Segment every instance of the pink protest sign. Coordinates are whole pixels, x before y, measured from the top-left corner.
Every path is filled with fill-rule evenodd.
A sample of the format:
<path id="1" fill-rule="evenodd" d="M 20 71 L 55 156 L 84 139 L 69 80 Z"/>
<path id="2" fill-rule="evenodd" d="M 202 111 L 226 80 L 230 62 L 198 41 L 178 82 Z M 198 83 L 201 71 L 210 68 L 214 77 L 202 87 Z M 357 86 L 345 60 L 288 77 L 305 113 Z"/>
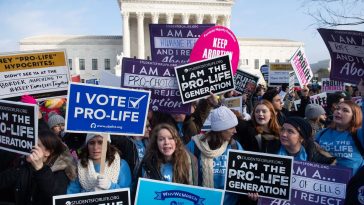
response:
<path id="1" fill-rule="evenodd" d="M 198 61 L 205 59 L 215 58 L 215 57 L 229 54 L 232 68 L 234 75 L 238 67 L 239 53 L 239 46 L 238 41 L 232 31 L 225 27 L 221 26 L 214 26 L 204 31 L 200 37 L 195 44 L 191 53 L 190 58 L 190 63 Z"/>

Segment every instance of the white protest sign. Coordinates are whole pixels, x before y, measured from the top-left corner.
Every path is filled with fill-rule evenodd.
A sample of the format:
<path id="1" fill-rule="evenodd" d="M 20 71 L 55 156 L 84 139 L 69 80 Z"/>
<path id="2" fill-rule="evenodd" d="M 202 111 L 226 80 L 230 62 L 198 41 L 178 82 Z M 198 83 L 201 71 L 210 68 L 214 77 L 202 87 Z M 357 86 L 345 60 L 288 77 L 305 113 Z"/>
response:
<path id="1" fill-rule="evenodd" d="M 291 59 L 290 61 L 293 68 L 295 72 L 298 79 L 299 83 L 301 86 L 301 87 L 308 84 L 313 77 L 313 73 L 310 67 L 309 63 L 302 47 L 300 47 L 294 54 Z"/>

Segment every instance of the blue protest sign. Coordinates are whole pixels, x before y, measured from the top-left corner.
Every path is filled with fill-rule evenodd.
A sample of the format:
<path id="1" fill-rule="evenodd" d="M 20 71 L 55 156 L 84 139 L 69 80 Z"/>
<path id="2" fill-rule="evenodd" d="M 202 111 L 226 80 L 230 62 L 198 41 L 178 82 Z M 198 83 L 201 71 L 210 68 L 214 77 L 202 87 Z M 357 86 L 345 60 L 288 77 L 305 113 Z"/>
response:
<path id="1" fill-rule="evenodd" d="M 136 136 L 144 134 L 144 131 L 148 108 L 150 97 L 150 92 L 142 90 L 135 90 L 102 86 L 89 85 L 72 83 L 69 87 L 66 118 L 66 132 L 90 132 L 107 133 L 123 135 L 132 135 Z"/>
<path id="2" fill-rule="evenodd" d="M 194 186 L 167 182 L 148 179 L 140 178 L 138 184 L 135 205 L 142 205 L 146 204 L 150 205 L 169 204 L 197 205 L 201 205 L 222 204 L 223 196 L 223 191 L 221 190 Z"/>

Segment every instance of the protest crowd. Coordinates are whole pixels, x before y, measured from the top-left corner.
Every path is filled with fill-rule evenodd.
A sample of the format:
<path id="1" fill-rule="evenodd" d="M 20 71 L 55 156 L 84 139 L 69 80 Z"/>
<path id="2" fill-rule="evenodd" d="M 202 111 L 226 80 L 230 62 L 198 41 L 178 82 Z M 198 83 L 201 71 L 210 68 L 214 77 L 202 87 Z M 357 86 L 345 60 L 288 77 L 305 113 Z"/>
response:
<path id="1" fill-rule="evenodd" d="M 140 179 L 144 178 L 193 186 L 224 190 L 228 186 L 244 193 L 225 191 L 222 204 L 260 204 L 265 192 L 275 195 L 292 193 L 291 200 L 298 192 L 285 191 L 284 187 L 295 183 L 296 178 L 274 175 L 267 172 L 298 174 L 300 169 L 292 168 L 277 168 L 264 166 L 264 171 L 259 174 L 264 183 L 278 186 L 254 185 L 250 186 L 241 182 L 226 182 L 233 177 L 253 181 L 252 170 L 258 170 L 258 161 L 250 160 L 237 166 L 238 160 L 229 160 L 233 153 L 254 152 L 302 163 L 311 163 L 315 166 L 334 168 L 339 167 L 348 171 L 351 175 L 344 184 L 346 192 L 338 194 L 342 200 L 321 196 L 317 198 L 301 192 L 301 199 L 319 204 L 364 204 L 364 164 L 363 107 L 356 102 L 364 96 L 364 81 L 347 85 L 344 90 L 327 93 L 327 97 L 318 99 L 313 97 L 322 93 L 320 84 L 311 82 L 303 85 L 292 86 L 287 83 L 279 86 L 272 86 L 260 84 L 256 81 L 253 89 L 246 84 L 240 86 L 249 87 L 246 92 L 238 91 L 237 87 L 216 94 L 214 82 L 226 80 L 233 77 L 231 73 L 224 71 L 225 67 L 221 66 L 203 72 L 210 80 L 210 85 L 199 88 L 204 96 L 197 99 L 190 95 L 185 95 L 182 101 L 188 112 L 179 112 L 173 107 L 163 111 L 155 110 L 151 104 L 144 119 L 140 114 L 121 109 L 125 107 L 136 109 L 139 103 L 148 98 L 139 97 L 127 102 L 124 98 L 105 94 L 96 96 L 78 91 L 76 95 L 67 94 L 69 98 L 37 99 L 30 94 L 22 94 L 17 101 L 6 101 L 32 105 L 37 107 L 37 127 L 33 130 L 27 130 L 27 137 L 32 139 L 37 131 L 37 143 L 31 147 L 29 153 L 13 152 L 9 149 L 0 149 L 0 204 L 33 205 L 52 204 L 53 196 L 129 188 L 132 202 L 136 201 L 138 196 L 142 198 L 144 193 L 137 193 Z M 80 127 L 87 122 L 82 119 L 66 122 L 68 118 L 80 116 L 100 120 L 108 118 L 120 121 L 142 122 L 142 134 L 134 135 L 130 132 L 121 136 L 116 133 L 72 131 L 71 126 Z M 76 111 L 70 114 L 71 101 L 92 103 L 97 102 L 107 110 L 108 104 L 120 108 L 117 113 L 113 111 L 110 117 L 96 108 L 92 114 L 87 108 L 71 107 Z M 191 83 L 194 79 L 193 72 L 189 77 L 185 68 L 182 79 L 188 79 L 180 90 L 181 93 L 195 93 Z M 0 125 L 1 134 L 0 147 L 14 143 Z M 228 102 L 238 97 L 242 100 L 238 106 L 241 110 L 232 109 Z M 1 105 L 0 122 L 4 122 L 11 118 L 5 114 L 5 110 Z M 220 70 L 224 72 L 224 77 L 210 79 Z M 28 147 L 24 143 L 18 142 L 20 148 Z M 226 81 L 225 85 L 233 85 L 233 82 Z M 321 184 L 327 188 L 331 183 Z M 225 61 L 221 59 L 214 64 Z M 244 172 L 242 168 L 251 169 Z M 127 128 L 133 130 L 133 125 Z"/>

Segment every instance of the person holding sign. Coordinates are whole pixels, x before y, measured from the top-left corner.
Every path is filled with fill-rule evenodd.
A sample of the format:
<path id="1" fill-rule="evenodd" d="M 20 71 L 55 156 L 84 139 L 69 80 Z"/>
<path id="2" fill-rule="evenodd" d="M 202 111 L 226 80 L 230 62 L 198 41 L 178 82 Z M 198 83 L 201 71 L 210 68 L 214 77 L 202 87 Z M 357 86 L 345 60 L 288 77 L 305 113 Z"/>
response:
<path id="1" fill-rule="evenodd" d="M 190 155 L 184 146 L 184 144 L 178 134 L 177 129 L 170 125 L 171 124 L 162 123 L 153 128 L 148 147 L 138 172 L 138 176 L 141 177 L 158 180 L 193 185 L 197 185 L 197 162 L 193 155 Z"/>
<path id="2" fill-rule="evenodd" d="M 280 133 L 280 137 L 281 147 L 277 154 L 285 156 L 293 156 L 294 160 L 303 161 L 307 161 L 319 163 L 324 164 L 333 164 L 335 160 L 330 154 L 322 150 L 314 141 L 312 135 L 312 128 L 310 124 L 304 119 L 300 117 L 288 117 L 282 127 Z"/>
<path id="3" fill-rule="evenodd" d="M 120 188 L 125 188 L 130 187 L 131 183 L 131 175 L 129 166 L 126 161 L 120 158 L 119 151 L 116 147 L 110 144 L 111 140 L 109 135 L 99 134 L 94 134 L 88 133 L 85 142 L 85 146 L 81 150 L 80 159 L 77 165 L 78 177 L 70 183 L 67 190 L 67 194 L 71 194 L 85 192 L 90 192 L 100 190 L 108 190 Z M 104 174 L 100 174 L 101 153 L 102 151 L 103 137 L 107 137 L 108 139 L 106 155 L 105 169 Z"/>
<path id="4" fill-rule="evenodd" d="M 204 134 L 193 136 L 191 141 L 186 145 L 188 150 L 196 156 L 199 160 L 199 185 L 212 188 L 223 189 L 224 187 L 225 176 L 227 167 L 227 154 L 229 149 L 234 149 L 243 150 L 242 146 L 232 138 L 236 131 L 235 127 L 238 123 L 237 117 L 235 115 L 230 109 L 224 106 L 222 106 L 213 110 L 211 114 L 211 131 Z M 235 204 L 238 198 L 235 194 L 225 193 L 224 204 Z"/>
<path id="5" fill-rule="evenodd" d="M 76 178 L 76 167 L 73 161 L 73 159 L 66 147 L 51 131 L 40 131 L 38 135 L 39 138 L 38 143 L 33 149 L 31 154 L 26 157 L 26 162 L 22 160 L 19 166 L 4 171 L 0 173 L 0 188 L 10 188 L 14 190 L 15 194 L 15 204 L 24 205 L 22 204 L 47 205 L 52 204 L 52 197 L 56 195 L 62 195 L 66 193 L 68 183 L 72 180 Z"/>
<path id="6" fill-rule="evenodd" d="M 335 110 L 333 114 L 333 121 L 328 128 L 323 130 L 317 134 L 316 141 L 325 149 L 334 156 L 336 157 L 337 161 L 337 165 L 352 168 L 354 175 L 358 169 L 364 165 L 364 160 L 363 158 L 364 152 L 363 123 L 362 117 L 363 107 L 361 109 L 358 105 L 351 101 L 346 100 L 338 103 Z M 359 85 L 358 84 L 358 89 L 364 94 L 364 82 L 362 79 Z"/>

